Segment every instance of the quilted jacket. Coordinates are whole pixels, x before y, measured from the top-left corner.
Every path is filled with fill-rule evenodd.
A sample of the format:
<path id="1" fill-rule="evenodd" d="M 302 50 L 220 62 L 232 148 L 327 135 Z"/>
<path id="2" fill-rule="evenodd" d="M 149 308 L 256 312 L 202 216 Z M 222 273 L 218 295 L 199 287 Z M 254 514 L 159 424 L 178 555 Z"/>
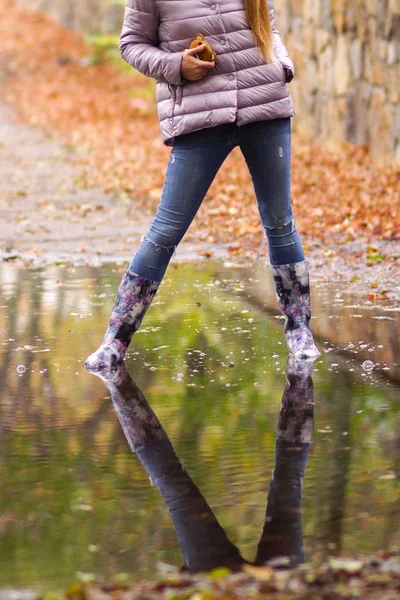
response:
<path id="1" fill-rule="evenodd" d="M 157 108 L 163 141 L 167 145 L 172 145 L 176 136 L 208 127 L 236 121 L 239 126 L 254 121 L 291 117 L 295 115 L 289 91 L 286 85 L 286 67 L 294 74 L 294 66 L 275 26 L 273 0 L 268 0 L 276 60 L 270 64 L 266 62 L 256 44 L 255 37 L 248 23 L 243 0 L 127 0 L 120 42 L 121 55 L 133 68 L 157 81 L 156 90 Z M 183 52 L 198 33 L 202 33 L 217 55 L 215 65 L 202 80 L 192 82 L 182 79 L 180 69 Z"/>

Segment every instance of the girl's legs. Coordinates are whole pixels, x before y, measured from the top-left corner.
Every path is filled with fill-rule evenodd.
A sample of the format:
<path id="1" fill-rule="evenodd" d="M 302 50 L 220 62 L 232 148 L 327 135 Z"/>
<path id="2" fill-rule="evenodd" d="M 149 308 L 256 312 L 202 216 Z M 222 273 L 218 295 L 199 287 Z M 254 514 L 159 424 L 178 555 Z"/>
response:
<path id="1" fill-rule="evenodd" d="M 295 225 L 290 198 L 291 166 L 291 118 L 286 118 L 252 123 L 239 128 L 240 146 L 251 173 L 262 223 L 268 239 L 271 265 L 278 298 L 279 307 L 285 316 L 285 334 L 290 351 L 299 358 L 315 358 L 320 354 L 314 343 L 309 323 L 311 317 L 310 300 L 309 275 L 300 239 Z"/>
<path id="2" fill-rule="evenodd" d="M 85 363 L 85 367 L 91 370 L 100 370 L 112 367 L 123 360 L 132 337 L 139 327 L 147 310 L 155 295 L 176 247 L 182 239 L 198 210 L 218 170 L 233 147 L 232 124 L 202 130 L 178 137 L 170 156 L 161 198 L 157 213 L 151 225 L 121 282 L 112 311 L 108 328 L 102 343 L 98 350 L 89 356 Z"/>
<path id="3" fill-rule="evenodd" d="M 129 270 L 157 282 L 161 282 L 173 253 L 189 227 L 197 212 L 216 174 L 227 156 L 233 148 L 232 136 L 230 134 L 232 123 L 202 130 L 177 137 L 169 160 L 167 172 L 157 213 L 150 227 L 133 259 Z"/>
<path id="4" fill-rule="evenodd" d="M 291 176 L 291 118 L 262 121 L 243 126 L 239 130 L 240 147 L 248 165 L 254 186 L 258 207 L 262 223 L 268 239 L 270 261 L 273 266 L 304 261 L 304 255 L 300 239 L 296 229 L 292 210 L 290 194 Z"/>

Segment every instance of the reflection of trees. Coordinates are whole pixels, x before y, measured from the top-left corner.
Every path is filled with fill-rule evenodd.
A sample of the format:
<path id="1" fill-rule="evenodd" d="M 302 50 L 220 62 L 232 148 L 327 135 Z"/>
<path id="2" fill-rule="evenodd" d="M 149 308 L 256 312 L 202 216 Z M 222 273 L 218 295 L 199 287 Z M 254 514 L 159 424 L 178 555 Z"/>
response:
<path id="1" fill-rule="evenodd" d="M 101 31 L 105 33 L 119 33 L 121 28 L 123 13 L 123 5 L 118 0 L 114 2 L 111 0 L 86 0 L 83 2 L 80 0 L 30 0 L 30 5 L 39 10 L 47 14 L 54 16 L 63 24 L 69 28 L 80 30 Z"/>
<path id="2" fill-rule="evenodd" d="M 335 377 L 335 381 L 325 397 L 330 409 L 331 417 L 331 426 L 329 456 L 329 461 L 317 484 L 317 521 L 315 534 L 324 555 L 331 553 L 339 554 L 342 550 L 343 523 L 346 507 L 346 489 L 348 481 L 351 455 L 352 440 L 351 433 L 351 417 L 353 409 L 352 380 L 350 373 L 341 370 Z"/>
<path id="3" fill-rule="evenodd" d="M 120 273 L 110 276 L 91 268 L 75 272 L 63 271 L 63 285 L 57 287 L 54 280 L 61 275 L 52 272 L 42 278 L 30 271 L 19 271 L 10 297 L 1 309 L 3 340 L 16 339 L 4 346 L 0 361 L 0 477 L 2 484 L 0 515 L 12 514 L 14 519 L 0 539 L 0 579 L 8 576 L 10 567 L 30 584 L 39 572 L 50 579 L 67 577 L 77 569 L 111 574 L 111 569 L 151 573 L 156 559 L 177 560 L 169 522 L 154 490 L 143 492 L 148 481 L 132 463 L 100 381 L 85 374 L 75 377 L 75 371 L 82 371 L 77 359 L 86 356 L 103 333 Z M 144 324 L 145 332 L 138 335 L 130 352 L 130 367 L 165 425 L 180 457 L 221 517 L 221 523 L 249 555 L 256 543 L 257 531 L 263 517 L 260 510 L 266 491 L 262 484 L 273 465 L 273 432 L 284 374 L 270 368 L 270 358 L 276 351 L 282 357 L 281 328 L 251 313 L 241 314 L 248 305 L 209 285 L 212 266 L 206 272 L 177 271 L 171 275 Z M 357 473 L 369 469 L 379 474 L 399 468 L 394 457 L 400 446 L 383 433 L 396 430 L 399 403 L 394 392 L 374 388 L 374 397 L 367 402 L 362 399 L 371 395 L 371 388 L 354 373 L 345 373 L 345 364 L 337 376 L 318 372 L 316 384 L 319 409 L 317 428 L 329 424 L 334 434 L 318 437 L 308 474 L 308 482 L 317 478 L 318 506 L 325 507 L 319 518 L 322 529 L 312 528 L 315 512 L 312 502 L 314 488 L 306 494 L 305 516 L 306 540 L 311 535 L 332 541 L 335 532 L 325 528 L 325 518 L 342 523 L 339 543 L 348 551 L 367 539 L 373 550 L 391 541 L 396 530 L 395 480 L 381 480 L 379 491 L 372 490 L 370 480 L 358 482 Z M 350 535 L 344 523 L 378 506 L 387 523 L 388 541 L 383 540 L 382 521 L 372 521 L 358 539 Z M 52 351 L 43 353 L 13 349 L 29 344 Z M 21 362 L 29 368 L 21 378 L 14 368 Z M 146 557 L 136 551 L 142 544 L 151 549 Z M 172 379 L 180 371 L 185 376 L 182 383 Z M 389 405 L 386 411 L 373 410 L 379 404 Z M 345 427 L 350 434 L 342 441 L 340 432 Z M 99 546 L 99 552 L 90 554 L 88 546 Z M 199 466 L 198 455 L 203 456 L 206 469 Z M 80 318 L 81 313 L 93 313 L 91 318 Z M 185 294 L 172 294 L 175 289 L 185 290 Z M 37 553 L 38 535 L 41 542 L 41 553 Z M 353 448 L 345 455 L 344 444 Z M 234 367 L 229 368 L 231 349 Z M 335 501 L 343 512 L 336 512 Z M 18 570 L 23 563 L 25 574 Z M 251 325 L 248 317 L 256 317 Z"/>
<path id="4" fill-rule="evenodd" d="M 388 506 L 385 512 L 385 521 L 383 529 L 383 546 L 385 550 L 390 549 L 393 537 L 393 533 L 398 531 L 400 519 L 400 487 L 398 482 L 393 495 L 389 501 Z M 400 478 L 400 411 L 397 416 L 393 439 L 392 439 L 387 448 L 388 456 L 392 457 L 391 463 L 392 465 L 392 470 L 396 481 L 399 482 Z"/>
<path id="5" fill-rule="evenodd" d="M 385 398 L 374 388 L 357 388 L 351 373 L 343 371 L 331 374 L 331 382 L 325 380 L 318 401 L 322 413 L 320 417 L 320 436 L 318 452 L 324 456 L 315 474 L 316 480 L 315 521 L 312 529 L 314 553 L 323 559 L 330 554 L 373 551 L 377 548 L 387 549 L 399 539 L 399 514 L 398 491 L 396 480 L 391 480 L 390 474 L 396 461 L 396 413 L 398 409 L 398 396 L 388 393 Z M 378 409 L 381 405 L 393 403 L 384 411 Z"/>

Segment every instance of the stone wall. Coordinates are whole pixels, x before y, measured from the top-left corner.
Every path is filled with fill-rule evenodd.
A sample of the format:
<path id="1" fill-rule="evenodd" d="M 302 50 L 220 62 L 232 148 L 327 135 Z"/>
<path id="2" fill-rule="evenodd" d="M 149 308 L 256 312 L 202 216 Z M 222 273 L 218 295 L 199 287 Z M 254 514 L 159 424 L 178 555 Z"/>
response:
<path id="1" fill-rule="evenodd" d="M 318 136 L 325 140 L 336 141 L 348 140 L 358 144 L 369 143 L 373 157 L 379 161 L 394 158 L 400 162 L 400 0 L 287 0 L 279 2 L 275 1 L 278 27 L 296 67 L 296 77 L 290 85 L 297 115 L 294 120 L 297 130 L 310 137 Z"/>
<path id="2" fill-rule="evenodd" d="M 373 157 L 377 160 L 390 160 L 394 158 L 400 162 L 400 0 L 274 0 L 278 27 L 296 67 L 296 77 L 290 85 L 297 115 L 293 122 L 295 129 L 308 138 L 319 137 L 325 141 L 336 142 L 347 140 L 358 144 L 369 143 Z M 32 6 L 56 17 L 69 28 L 96 30 L 106 33 L 119 33 L 122 21 L 124 0 L 116 0 L 114 5 L 108 0 L 23 0 Z"/>

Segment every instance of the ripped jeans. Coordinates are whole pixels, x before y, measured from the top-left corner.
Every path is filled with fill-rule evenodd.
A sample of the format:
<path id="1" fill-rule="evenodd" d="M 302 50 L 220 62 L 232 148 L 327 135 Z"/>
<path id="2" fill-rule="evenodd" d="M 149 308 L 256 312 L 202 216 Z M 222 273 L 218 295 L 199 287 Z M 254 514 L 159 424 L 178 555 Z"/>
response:
<path id="1" fill-rule="evenodd" d="M 284 118 L 250 123 L 240 127 L 234 122 L 204 129 L 176 137 L 169 161 L 159 207 L 148 232 L 143 238 L 130 266 L 130 271 L 157 282 L 161 282 L 173 253 L 189 227 L 221 165 L 235 146 L 239 146 L 248 166 L 254 186 L 260 217 L 268 239 L 270 261 L 273 266 L 304 261 L 304 255 L 300 239 L 295 226 L 290 198 L 291 138 L 291 118 Z"/>

